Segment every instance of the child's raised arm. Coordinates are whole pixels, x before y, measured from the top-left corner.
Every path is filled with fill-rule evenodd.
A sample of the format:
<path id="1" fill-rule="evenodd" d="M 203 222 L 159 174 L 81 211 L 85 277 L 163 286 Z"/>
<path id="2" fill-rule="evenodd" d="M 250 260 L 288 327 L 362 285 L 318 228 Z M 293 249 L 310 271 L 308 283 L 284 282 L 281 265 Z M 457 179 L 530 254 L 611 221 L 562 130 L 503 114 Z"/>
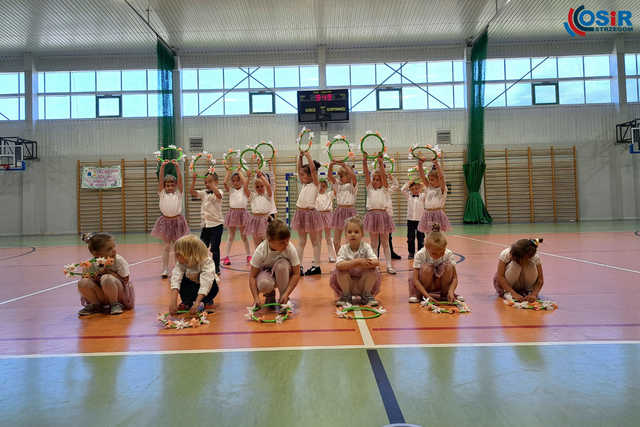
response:
<path id="1" fill-rule="evenodd" d="M 250 197 L 249 182 L 251 174 L 251 172 L 249 171 L 247 171 L 247 178 L 243 183 L 243 188 L 244 192 L 247 197 Z"/>
<path id="2" fill-rule="evenodd" d="M 178 191 L 183 192 L 183 182 L 182 175 L 179 164 L 177 160 L 174 159 L 170 161 L 175 167 L 176 172 L 177 176 L 177 187 Z"/>
<path id="3" fill-rule="evenodd" d="M 328 180 L 332 185 L 336 185 L 336 183 L 337 183 L 335 178 L 333 175 L 333 166 L 338 162 L 336 162 L 332 160 L 329 164 L 328 171 Z"/>
<path id="4" fill-rule="evenodd" d="M 189 191 L 192 197 L 199 198 L 199 196 L 196 190 L 195 189 L 196 179 L 197 177 L 194 171 Z"/>
<path id="5" fill-rule="evenodd" d="M 368 187 L 370 185 L 371 179 L 369 171 L 367 161 L 368 155 L 367 151 L 362 153 L 363 157 L 363 171 L 365 178 L 365 185 Z"/>
<path id="6" fill-rule="evenodd" d="M 382 181 L 383 187 L 388 188 L 389 188 L 389 183 L 387 179 L 387 175 L 385 171 L 384 164 L 383 156 L 381 152 L 377 158 L 380 171 L 382 172 Z"/>
<path id="7" fill-rule="evenodd" d="M 319 186 L 319 180 L 317 172 L 314 161 L 313 160 L 310 153 L 307 151 L 306 153 L 305 151 L 305 156 L 307 159 L 310 171 L 310 172 L 313 182 L 316 186 Z"/>
<path id="8" fill-rule="evenodd" d="M 302 159 L 304 155 L 304 153 L 302 152 L 300 152 L 298 157 L 297 158 L 296 169 L 298 176 L 301 176 L 302 172 Z"/>
<path id="9" fill-rule="evenodd" d="M 158 178 L 158 193 L 162 192 L 164 188 L 164 176 L 165 166 L 168 162 L 167 160 L 163 160 L 160 167 Z"/>
<path id="10" fill-rule="evenodd" d="M 435 165 L 437 173 L 438 173 L 439 179 L 441 186 L 441 190 L 443 194 L 445 194 L 447 190 L 445 177 L 440 165 L 436 158 L 435 160 L 434 158 L 433 164 Z"/>
<path id="11" fill-rule="evenodd" d="M 429 188 L 429 183 L 426 176 L 425 177 L 424 166 L 424 161 L 421 157 L 419 160 L 418 158 L 418 170 L 420 178 L 425 188 Z"/>
<path id="12" fill-rule="evenodd" d="M 225 163 L 225 167 L 226 171 L 225 176 L 223 183 L 225 190 L 228 194 L 230 191 L 230 185 L 231 173 L 231 169 L 229 165 Z"/>

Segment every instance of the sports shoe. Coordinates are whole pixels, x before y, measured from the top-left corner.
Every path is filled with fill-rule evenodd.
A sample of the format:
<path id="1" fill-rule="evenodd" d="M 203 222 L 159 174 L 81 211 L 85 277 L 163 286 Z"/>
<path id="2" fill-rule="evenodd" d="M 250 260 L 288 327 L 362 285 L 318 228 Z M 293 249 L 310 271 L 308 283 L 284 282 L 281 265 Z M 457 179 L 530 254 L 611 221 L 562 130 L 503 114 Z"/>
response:
<path id="1" fill-rule="evenodd" d="M 228 256 L 224 257 L 222 261 L 223 265 L 230 265 L 231 263 L 231 262 Z"/>
<path id="2" fill-rule="evenodd" d="M 164 279 L 168 278 L 168 270 L 165 269 L 161 274 L 161 278 Z"/>
<path id="3" fill-rule="evenodd" d="M 408 302 L 411 303 L 418 303 L 419 301 L 418 297 L 412 296 L 408 298 Z"/>
<path id="4" fill-rule="evenodd" d="M 85 306 L 78 312 L 79 317 L 80 316 L 86 316 L 101 312 L 103 310 L 102 309 L 101 305 L 97 304 L 89 304 Z"/>
<path id="5" fill-rule="evenodd" d="M 388 265 L 387 268 L 387 273 L 389 274 L 393 274 L 395 275 L 397 273 L 395 269 L 390 265 Z"/>
<path id="6" fill-rule="evenodd" d="M 110 310 L 110 314 L 113 315 L 118 315 L 123 313 L 123 306 L 121 303 L 115 302 L 117 303 L 112 304 Z"/>
<path id="7" fill-rule="evenodd" d="M 302 265 L 300 265 L 300 275 L 303 276 L 305 275 Z"/>
<path id="8" fill-rule="evenodd" d="M 332 257 L 329 257 L 329 263 L 335 263 L 336 261 L 336 259 Z"/>
<path id="9" fill-rule="evenodd" d="M 249 263 L 251 262 L 252 256 L 250 256 L 250 255 L 246 257 L 246 262 Z"/>
<path id="10" fill-rule="evenodd" d="M 351 303 L 351 296 L 347 295 L 343 295 L 341 298 L 336 301 L 336 306 L 339 307 L 343 307 Z"/>
<path id="11" fill-rule="evenodd" d="M 391 253 L 391 258 L 394 260 L 398 260 L 402 259 L 402 257 L 394 252 Z"/>
<path id="12" fill-rule="evenodd" d="M 306 276 L 317 275 L 322 274 L 321 270 L 319 266 L 312 266 L 311 268 L 307 270 L 304 274 Z"/>
<path id="13" fill-rule="evenodd" d="M 363 299 L 366 301 L 366 305 L 374 307 L 379 305 L 378 301 L 372 296 L 370 294 L 369 296 L 365 296 Z"/>
<path id="14" fill-rule="evenodd" d="M 414 255 L 413 254 L 409 254 L 408 257 L 409 261 L 410 260 L 414 259 Z"/>

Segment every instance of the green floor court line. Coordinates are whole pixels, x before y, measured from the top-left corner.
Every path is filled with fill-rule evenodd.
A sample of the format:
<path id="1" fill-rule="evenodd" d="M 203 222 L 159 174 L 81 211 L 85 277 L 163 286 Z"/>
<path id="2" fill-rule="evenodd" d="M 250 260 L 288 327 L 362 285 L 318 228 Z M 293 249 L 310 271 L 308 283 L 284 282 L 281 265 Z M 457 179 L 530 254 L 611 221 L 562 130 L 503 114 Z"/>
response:
<path id="1" fill-rule="evenodd" d="M 637 426 L 640 415 L 640 345 L 636 344 L 598 345 L 429 348 L 383 349 L 379 351 L 406 422 L 420 425 L 529 426 Z"/>

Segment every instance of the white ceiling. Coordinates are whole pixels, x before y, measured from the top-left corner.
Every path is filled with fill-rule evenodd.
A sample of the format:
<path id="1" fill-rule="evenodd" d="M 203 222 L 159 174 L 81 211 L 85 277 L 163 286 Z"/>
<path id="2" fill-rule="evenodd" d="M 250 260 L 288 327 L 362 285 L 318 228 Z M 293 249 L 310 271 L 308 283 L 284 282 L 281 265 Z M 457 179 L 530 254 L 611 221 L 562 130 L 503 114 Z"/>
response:
<path id="1" fill-rule="evenodd" d="M 180 51 L 250 51 L 296 49 L 311 49 L 319 45 L 326 45 L 328 49 L 345 48 L 415 46 L 445 44 L 462 44 L 467 38 L 477 34 L 492 17 L 496 9 L 496 0 L 209 0 L 129 0 L 146 17 L 148 7 L 152 26 L 173 46 Z M 123 0 L 0 0 L 0 55 L 28 52 L 36 54 L 83 54 L 101 52 L 149 52 L 155 47 L 155 37 Z M 565 41 L 570 39 L 563 27 L 569 8 L 581 4 L 571 0 L 546 0 L 542 1 L 510 0 L 492 23 L 490 29 L 490 41 L 511 42 L 552 40 Z M 598 1 L 598 8 L 629 9 L 640 27 L 640 0 L 605 1 Z M 593 41 L 615 37 L 614 33 L 589 34 Z M 640 37 L 639 32 L 624 37 Z M 506 0 L 498 0 L 498 4 L 504 4 Z"/>

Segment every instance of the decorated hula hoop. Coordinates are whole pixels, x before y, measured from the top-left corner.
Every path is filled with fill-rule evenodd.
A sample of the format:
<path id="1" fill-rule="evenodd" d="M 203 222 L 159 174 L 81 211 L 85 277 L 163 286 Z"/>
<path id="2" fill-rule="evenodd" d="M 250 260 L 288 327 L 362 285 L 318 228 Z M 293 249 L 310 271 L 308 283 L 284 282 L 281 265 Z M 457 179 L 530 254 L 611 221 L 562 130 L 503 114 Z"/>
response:
<path id="1" fill-rule="evenodd" d="M 215 172 L 215 168 L 216 162 L 212 154 L 205 151 L 198 154 L 192 157 L 192 161 L 190 167 L 192 174 L 199 178 L 205 178 L 208 174 L 212 174 Z M 203 157 L 208 160 L 208 164 L 207 173 L 204 175 L 198 175 L 196 172 L 196 163 Z"/>
<path id="2" fill-rule="evenodd" d="M 409 179 L 414 181 L 418 179 L 419 179 L 419 174 L 417 168 L 413 167 L 415 168 L 409 168 L 407 172 L 407 175 Z"/>
<path id="3" fill-rule="evenodd" d="M 247 319 L 261 323 L 275 323 L 280 324 L 285 321 L 289 319 L 289 313 L 293 313 L 293 306 L 290 301 L 287 304 L 271 303 L 264 304 L 260 306 L 247 307 L 248 312 L 245 316 Z M 255 313 L 262 309 L 264 307 L 278 307 L 284 310 L 284 314 L 281 313 L 277 315 L 275 319 L 265 319 L 256 317 Z"/>
<path id="4" fill-rule="evenodd" d="M 379 153 L 386 152 L 385 140 L 377 131 L 375 132 L 371 131 L 367 131 L 360 141 L 360 148 L 362 153 L 366 152 L 365 151 L 364 146 L 365 141 L 369 138 L 374 138 L 378 140 L 380 145 L 380 149 L 376 152 L 372 154 L 372 153 L 367 152 L 368 154 L 367 159 L 373 159 L 377 158 Z"/>
<path id="5" fill-rule="evenodd" d="M 269 141 L 260 141 L 254 148 L 256 151 L 262 155 L 262 159 L 266 161 L 270 160 L 274 159 L 273 158 L 276 154 L 276 150 L 273 146 L 273 142 Z M 268 152 L 263 154 L 259 149 L 264 147 L 266 150 Z"/>
<path id="6" fill-rule="evenodd" d="M 233 162 L 233 157 L 239 157 L 240 153 L 239 150 L 229 149 L 225 154 L 223 158 L 225 165 L 228 164 L 232 164 Z M 236 169 L 240 169 L 240 166 L 235 166 L 235 168 Z M 231 171 L 232 169 L 233 171 L 234 167 L 231 167 Z"/>
<path id="7" fill-rule="evenodd" d="M 385 172 L 392 173 L 394 173 L 395 169 L 395 159 L 389 156 L 385 153 L 383 156 L 383 164 L 390 164 L 390 168 L 386 166 L 385 167 Z M 377 166 L 377 157 L 373 160 L 371 164 L 371 168 L 375 170 Z"/>
<path id="8" fill-rule="evenodd" d="M 552 311 L 557 309 L 558 307 L 557 303 L 549 300 L 542 300 L 538 299 L 532 303 L 525 301 L 519 302 L 515 301 L 510 293 L 505 293 L 503 297 L 503 302 L 508 305 L 520 309 L 525 309 L 537 311 Z"/>
<path id="9" fill-rule="evenodd" d="M 438 146 L 431 146 L 430 144 L 422 145 L 415 144 L 410 147 L 409 152 L 409 160 L 414 159 L 422 160 L 427 161 L 432 161 L 437 159 L 441 157 L 441 152 Z M 421 156 L 421 152 L 427 152 L 422 155 Z"/>
<path id="10" fill-rule="evenodd" d="M 336 314 L 338 317 L 353 320 L 362 320 L 373 319 L 381 316 L 381 315 L 387 311 L 381 307 L 376 309 L 371 307 L 365 306 L 354 306 L 348 305 L 341 308 L 337 309 Z M 366 311 L 374 314 L 370 316 L 350 316 L 347 314 L 354 311 Z"/>
<path id="11" fill-rule="evenodd" d="M 355 156 L 351 149 L 351 145 L 345 136 L 341 135 L 335 135 L 331 140 L 327 142 L 327 148 L 328 156 L 331 161 L 346 161 L 355 157 Z M 346 145 L 347 152 L 343 158 L 336 158 L 332 152 L 332 148 L 336 146 L 336 144 L 341 145 Z"/>
<path id="12" fill-rule="evenodd" d="M 66 277 L 80 276 L 84 278 L 95 278 L 100 271 L 92 272 L 83 272 L 77 270 L 88 268 L 92 266 L 96 266 L 100 269 L 114 264 L 114 258 L 108 257 L 98 257 L 80 263 L 72 264 L 68 264 L 64 266 L 63 271 Z"/>
<path id="13" fill-rule="evenodd" d="M 257 168 L 258 170 L 262 169 L 264 162 L 262 155 L 262 154 L 252 147 L 248 147 L 241 151 L 241 152 L 239 156 L 240 162 L 241 167 L 246 171 L 250 169 L 249 168 L 245 162 L 244 157 L 245 153 L 252 152 L 254 153 L 253 156 L 258 159 L 258 164 Z"/>
<path id="14" fill-rule="evenodd" d="M 303 127 L 300 132 L 296 140 L 298 145 L 299 151 L 302 152 L 308 152 L 311 147 L 313 142 L 314 134 L 309 128 Z M 305 137 L 308 136 L 308 142 L 305 142 Z"/>
<path id="15" fill-rule="evenodd" d="M 471 312 L 470 307 L 463 301 L 457 299 L 453 302 L 443 301 L 438 301 L 431 298 L 422 298 L 421 306 L 434 313 L 439 314 L 444 313 L 449 314 L 453 314 L 460 313 L 462 314 Z"/>
<path id="16" fill-rule="evenodd" d="M 158 313 L 157 320 L 162 324 L 164 329 L 176 329 L 178 330 L 188 328 L 196 328 L 202 325 L 206 325 L 210 323 L 207 317 L 208 313 L 206 311 L 202 311 L 195 315 L 190 320 L 182 319 L 171 319 L 169 313 Z M 178 311 L 178 314 L 188 313 L 188 311 Z"/>
<path id="17" fill-rule="evenodd" d="M 182 161 L 184 157 L 184 153 L 182 147 L 177 147 L 174 145 L 170 145 L 166 147 L 161 147 L 158 151 L 154 152 L 157 158 L 157 162 L 161 162 L 165 160 L 171 160 Z M 177 157 L 174 159 L 163 159 L 165 151 L 170 151 L 175 152 Z"/>

